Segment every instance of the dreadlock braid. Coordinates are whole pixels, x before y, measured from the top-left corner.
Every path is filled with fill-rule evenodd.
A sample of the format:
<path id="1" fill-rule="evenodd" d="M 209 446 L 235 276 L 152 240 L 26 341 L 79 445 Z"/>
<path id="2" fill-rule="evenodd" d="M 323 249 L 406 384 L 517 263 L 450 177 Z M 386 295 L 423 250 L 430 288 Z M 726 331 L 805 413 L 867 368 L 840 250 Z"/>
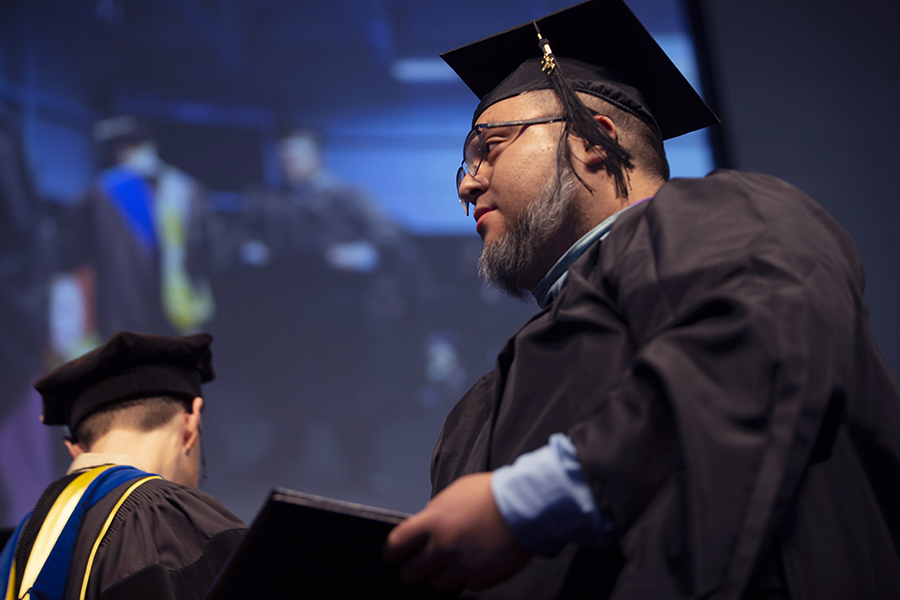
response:
<path id="1" fill-rule="evenodd" d="M 564 134 L 566 138 L 572 133 L 583 139 L 587 144 L 588 149 L 599 148 L 605 155 L 604 168 L 615 180 L 617 192 L 621 197 L 627 198 L 628 192 L 626 182 L 627 174 L 625 170 L 634 168 L 631 155 L 595 121 L 593 112 L 586 107 L 563 75 L 547 40 L 542 37 L 537 22 L 533 21 L 538 37 L 538 44 L 543 54 L 543 63 L 542 70 L 548 73 L 553 89 L 561 103 L 566 120 Z M 571 165 L 571 150 L 568 143 L 563 143 L 561 152 L 566 161 Z M 594 191 L 576 172 L 576 177 L 590 192 Z"/>

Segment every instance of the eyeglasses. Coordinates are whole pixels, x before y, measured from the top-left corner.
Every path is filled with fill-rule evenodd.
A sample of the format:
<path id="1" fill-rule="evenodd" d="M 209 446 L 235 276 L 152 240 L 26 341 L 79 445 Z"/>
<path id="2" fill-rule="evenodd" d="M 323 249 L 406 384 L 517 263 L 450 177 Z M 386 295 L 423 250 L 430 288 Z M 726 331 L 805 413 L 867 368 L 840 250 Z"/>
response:
<path id="1" fill-rule="evenodd" d="M 464 146 L 464 155 L 462 163 L 457 172 L 456 183 L 458 196 L 461 184 L 466 175 L 470 174 L 475 177 L 484 157 L 484 143 L 481 132 L 486 129 L 503 127 L 522 126 L 560 122 L 566 119 L 562 116 L 554 116 L 504 122 L 479 124 L 474 126 L 466 138 Z M 469 202 L 463 199 L 460 194 L 459 199 L 468 217 L 469 214 Z"/>

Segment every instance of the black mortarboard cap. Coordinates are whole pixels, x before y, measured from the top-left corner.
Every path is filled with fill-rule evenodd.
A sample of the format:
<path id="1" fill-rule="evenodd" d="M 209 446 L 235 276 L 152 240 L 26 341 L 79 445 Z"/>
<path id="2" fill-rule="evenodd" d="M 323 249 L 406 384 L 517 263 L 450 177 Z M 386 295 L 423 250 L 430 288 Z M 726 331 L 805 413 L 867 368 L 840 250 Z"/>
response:
<path id="1" fill-rule="evenodd" d="M 104 407 L 132 399 L 168 396 L 188 401 L 201 394 L 201 384 L 214 378 L 210 345 L 213 337 L 207 333 L 181 337 L 157 336 L 122 331 L 115 334 L 103 345 L 76 359 L 61 365 L 37 381 L 34 386 L 43 398 L 43 422 L 47 425 L 68 425 L 72 432 L 84 418 Z"/>
<path id="2" fill-rule="evenodd" d="M 597 96 L 651 123 L 655 120 L 665 140 L 720 122 L 717 118 L 622 0 L 589 0 L 535 20 L 542 35 L 549 43 L 565 78 L 574 90 Z M 482 101 L 478 106 L 473 121 L 490 105 L 525 92 L 552 88 L 550 77 L 541 70 L 541 54 L 533 22 L 530 22 L 440 55 Z"/>

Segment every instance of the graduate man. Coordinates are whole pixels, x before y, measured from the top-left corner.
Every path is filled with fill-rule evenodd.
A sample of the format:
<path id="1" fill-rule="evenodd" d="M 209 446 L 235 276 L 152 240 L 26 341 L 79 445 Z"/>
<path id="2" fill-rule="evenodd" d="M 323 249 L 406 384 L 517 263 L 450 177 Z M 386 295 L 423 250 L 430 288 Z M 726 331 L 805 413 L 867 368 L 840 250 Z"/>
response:
<path id="1" fill-rule="evenodd" d="M 621 0 L 592 0 L 443 55 L 481 100 L 464 147 L 464 162 L 457 178 L 459 196 L 485 243 L 480 268 L 487 280 L 515 295 L 533 294 L 542 309 L 503 347 L 493 371 L 477 382 L 447 417 L 431 463 L 434 497 L 424 510 L 393 529 L 384 556 L 401 564 L 402 577 L 446 589 L 486 590 L 484 597 L 539 598 L 867 598 L 900 596 L 900 389 L 873 342 L 863 301 L 863 270 L 853 242 L 834 220 L 800 190 L 769 176 L 719 170 L 700 180 L 669 180 L 662 141 L 717 121 Z"/>
<path id="2" fill-rule="evenodd" d="M 74 458 L 66 476 L 50 485 L 0 554 L 0 585 L 5 598 L 50 598 L 127 599 L 203 598 L 220 568 L 243 536 L 247 527 L 214 498 L 196 489 L 201 471 L 200 429 L 202 408 L 201 384 L 213 379 L 209 334 L 179 338 L 119 332 L 101 347 L 52 371 L 34 384 L 43 397 L 43 422 L 48 425 L 67 425 L 72 436 L 64 442 Z"/>

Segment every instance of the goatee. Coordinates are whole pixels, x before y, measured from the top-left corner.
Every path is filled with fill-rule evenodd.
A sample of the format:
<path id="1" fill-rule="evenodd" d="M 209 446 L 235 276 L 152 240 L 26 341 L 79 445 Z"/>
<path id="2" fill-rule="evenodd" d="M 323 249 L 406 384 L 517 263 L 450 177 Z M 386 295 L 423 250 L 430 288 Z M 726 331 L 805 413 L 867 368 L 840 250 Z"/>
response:
<path id="1" fill-rule="evenodd" d="M 523 282 L 530 272 L 539 251 L 549 240 L 562 224 L 577 190 L 578 181 L 570 166 L 560 165 L 559 177 L 548 180 L 538 198 L 527 205 L 503 235 L 485 247 L 478 261 L 479 274 L 487 284 L 506 293 L 515 298 L 524 299 L 530 294 Z"/>

